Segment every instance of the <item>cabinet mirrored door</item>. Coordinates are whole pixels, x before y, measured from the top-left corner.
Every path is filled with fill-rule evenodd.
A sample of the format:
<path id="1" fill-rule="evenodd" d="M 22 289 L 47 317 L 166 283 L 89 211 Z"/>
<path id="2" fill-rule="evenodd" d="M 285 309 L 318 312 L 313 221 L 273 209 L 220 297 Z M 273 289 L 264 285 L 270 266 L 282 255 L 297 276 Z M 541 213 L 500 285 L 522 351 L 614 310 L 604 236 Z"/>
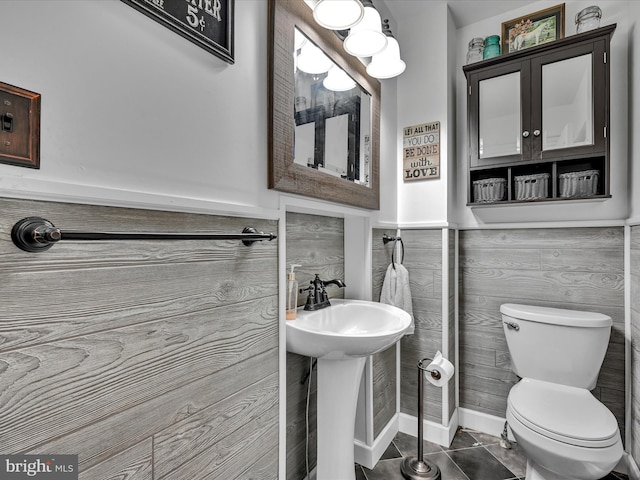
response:
<path id="1" fill-rule="evenodd" d="M 535 130 L 534 135 L 542 135 L 542 150 L 546 151 L 594 144 L 594 125 L 592 53 L 568 59 L 542 65 L 542 132 Z"/>
<path id="2" fill-rule="evenodd" d="M 521 123 L 522 115 L 521 108 L 520 71 L 483 80 L 479 82 L 479 157 L 483 159 L 522 154 L 522 127 Z"/>
<path id="3" fill-rule="evenodd" d="M 528 132 L 531 121 L 531 111 L 529 98 L 530 84 L 530 68 L 528 63 L 514 62 L 471 75 L 469 79 L 469 104 L 470 166 L 475 167 L 484 167 L 522 161 L 530 157 L 531 149 L 531 139 Z"/>

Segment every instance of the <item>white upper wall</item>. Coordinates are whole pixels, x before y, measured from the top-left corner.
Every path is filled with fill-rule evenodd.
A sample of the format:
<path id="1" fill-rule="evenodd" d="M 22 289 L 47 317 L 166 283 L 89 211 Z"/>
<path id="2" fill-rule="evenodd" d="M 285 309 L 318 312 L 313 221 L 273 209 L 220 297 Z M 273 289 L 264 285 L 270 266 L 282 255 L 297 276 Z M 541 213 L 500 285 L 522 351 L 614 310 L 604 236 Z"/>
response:
<path id="1" fill-rule="evenodd" d="M 143 197 L 152 203 L 174 198 L 177 203 L 218 202 L 274 208 L 278 205 L 277 194 L 267 190 L 267 129 L 266 74 L 267 3 L 261 0 L 241 0 L 236 2 L 235 27 L 235 65 L 230 65 L 184 39 L 121 1 L 29 0 L 8 0 L 0 4 L 0 28 L 10 40 L 10 48 L 0 49 L 2 81 L 42 94 L 41 170 L 0 165 L 0 190 L 11 193 L 23 190 L 60 192 L 63 197 L 82 196 L 89 186 L 96 197 L 120 197 L 124 203 Z"/>
<path id="2" fill-rule="evenodd" d="M 119 0 L 3 0 L 0 4 L 0 28 L 8 42 L 0 51 L 1 81 L 42 94 L 41 137 L 41 168 L 37 170 L 0 164 L 0 195 L 6 196 L 175 210 L 249 213 L 276 217 L 283 204 L 295 203 L 302 199 L 267 189 L 268 162 L 267 99 L 268 4 L 266 0 L 235 0 L 235 63 L 231 66 Z M 389 182 L 383 158 L 382 204 L 380 213 L 329 204 L 315 200 L 304 203 L 322 211 L 396 221 L 396 179 Z M 395 152 L 395 138 L 391 148 L 385 139 L 386 131 L 396 130 L 395 85 L 384 85 L 382 153 Z"/>
<path id="3" fill-rule="evenodd" d="M 455 125 L 449 117 L 448 104 L 453 101 L 448 89 L 447 54 L 448 29 L 451 25 L 446 1 L 419 2 L 414 0 L 392 0 L 394 14 L 398 23 L 398 30 L 396 37 L 400 43 L 402 56 L 407 64 L 407 70 L 397 79 L 398 91 L 398 123 L 396 132 L 397 144 L 396 158 L 398 175 L 398 223 L 403 226 L 441 224 L 447 221 L 447 199 L 448 193 L 447 183 L 449 172 L 450 152 L 446 141 Z M 439 179 L 419 180 L 406 182 L 401 174 L 402 170 L 402 131 L 404 127 L 437 121 L 441 123 L 440 148 L 441 175 Z"/>
<path id="4" fill-rule="evenodd" d="M 267 189 L 267 2 L 263 0 L 235 0 L 235 65 L 229 65 L 118 0 L 3 0 L 0 4 L 0 26 L 8 43 L 1 51 L 2 81 L 42 94 L 41 168 L 36 170 L 0 164 L 0 195 L 177 210 L 248 212 L 276 217 L 282 205 L 299 199 Z M 382 80 L 381 157 L 381 209 L 379 213 L 331 205 L 328 211 L 371 218 L 373 224 L 429 225 L 445 223 L 453 218 L 465 225 L 499 222 L 626 218 L 629 177 L 640 185 L 640 168 L 627 177 L 627 53 L 638 57 L 638 48 L 627 50 L 632 28 L 640 17 L 638 2 L 623 0 L 598 2 L 604 13 L 604 23 L 619 23 L 613 39 L 612 78 L 612 200 L 591 203 L 474 209 L 466 208 L 466 109 L 463 67 L 469 38 L 499 33 L 501 22 L 558 3 L 544 1 L 456 30 L 444 0 L 421 2 L 413 0 L 376 0 L 376 5 L 389 17 L 408 69 L 396 80 Z M 405 182 L 402 177 L 402 127 L 437 120 L 442 126 L 441 179 Z M 592 1 L 567 1 L 567 34 L 573 33 L 573 15 Z M 327 204 L 311 199 L 302 203 L 323 212 Z M 637 206 L 640 195 L 636 188 L 633 199 Z M 640 68 L 632 59 L 632 75 Z M 631 97 L 637 107 L 637 95 Z"/>

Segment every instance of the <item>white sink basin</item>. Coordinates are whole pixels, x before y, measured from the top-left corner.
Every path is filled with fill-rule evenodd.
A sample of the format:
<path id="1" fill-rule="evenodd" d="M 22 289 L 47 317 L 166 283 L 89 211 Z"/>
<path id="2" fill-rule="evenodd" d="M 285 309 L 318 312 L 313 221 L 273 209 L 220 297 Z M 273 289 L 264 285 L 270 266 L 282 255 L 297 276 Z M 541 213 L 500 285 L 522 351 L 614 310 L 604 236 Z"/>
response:
<path id="1" fill-rule="evenodd" d="M 366 301 L 332 299 L 331 306 L 315 311 L 298 310 L 297 319 L 286 321 L 286 337 L 287 351 L 298 354 L 317 358 L 317 374 L 317 480 L 355 480 L 354 457 L 354 432 L 358 393 L 366 357 L 389 347 L 399 340 L 411 324 L 411 316 L 405 311 L 389 305 Z"/>
<path id="2" fill-rule="evenodd" d="M 404 334 L 412 320 L 408 313 L 394 306 L 368 301 L 332 299 L 331 306 L 315 311 L 304 311 L 301 307 L 298 311 L 297 320 L 286 321 L 286 339 L 287 351 L 311 357 L 333 360 L 340 360 L 368 356 L 383 350 L 397 342 Z"/>

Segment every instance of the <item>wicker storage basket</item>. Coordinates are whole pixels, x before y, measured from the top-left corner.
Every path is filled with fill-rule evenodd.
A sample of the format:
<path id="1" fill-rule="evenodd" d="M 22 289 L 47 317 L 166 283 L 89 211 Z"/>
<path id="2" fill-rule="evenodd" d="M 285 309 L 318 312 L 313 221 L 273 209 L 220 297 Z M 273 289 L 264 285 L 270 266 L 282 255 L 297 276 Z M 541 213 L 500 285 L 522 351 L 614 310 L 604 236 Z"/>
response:
<path id="1" fill-rule="evenodd" d="M 548 185 L 550 174 L 548 173 L 542 173 L 538 174 L 533 174 L 529 175 L 515 176 L 515 184 L 516 200 L 531 200 L 544 198 L 548 198 Z"/>
<path id="2" fill-rule="evenodd" d="M 506 179 L 502 178 L 488 178 L 490 179 L 485 179 L 473 181 L 473 197 L 475 203 L 483 203 L 494 202 L 504 200 L 506 188 Z"/>
<path id="3" fill-rule="evenodd" d="M 564 173 L 559 175 L 559 196 L 563 198 L 590 196 L 597 195 L 597 190 L 600 171 L 598 170 L 587 170 L 585 171 L 572 172 Z"/>

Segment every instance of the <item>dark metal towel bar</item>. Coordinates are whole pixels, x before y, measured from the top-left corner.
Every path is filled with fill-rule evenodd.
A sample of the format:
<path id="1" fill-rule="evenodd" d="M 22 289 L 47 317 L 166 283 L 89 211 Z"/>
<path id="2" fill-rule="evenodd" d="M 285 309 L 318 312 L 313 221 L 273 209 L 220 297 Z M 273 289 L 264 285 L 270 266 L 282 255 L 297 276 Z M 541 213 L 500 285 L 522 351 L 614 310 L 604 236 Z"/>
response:
<path id="1" fill-rule="evenodd" d="M 28 217 L 17 222 L 12 229 L 11 236 L 14 243 L 18 248 L 28 252 L 38 252 L 46 250 L 59 241 L 66 240 L 84 241 L 103 240 L 242 240 L 244 245 L 249 246 L 258 241 L 276 239 L 277 234 L 258 232 L 254 227 L 245 227 L 242 234 L 183 233 L 131 232 L 87 232 L 62 230 L 56 227 L 48 220 L 38 217 Z"/>

